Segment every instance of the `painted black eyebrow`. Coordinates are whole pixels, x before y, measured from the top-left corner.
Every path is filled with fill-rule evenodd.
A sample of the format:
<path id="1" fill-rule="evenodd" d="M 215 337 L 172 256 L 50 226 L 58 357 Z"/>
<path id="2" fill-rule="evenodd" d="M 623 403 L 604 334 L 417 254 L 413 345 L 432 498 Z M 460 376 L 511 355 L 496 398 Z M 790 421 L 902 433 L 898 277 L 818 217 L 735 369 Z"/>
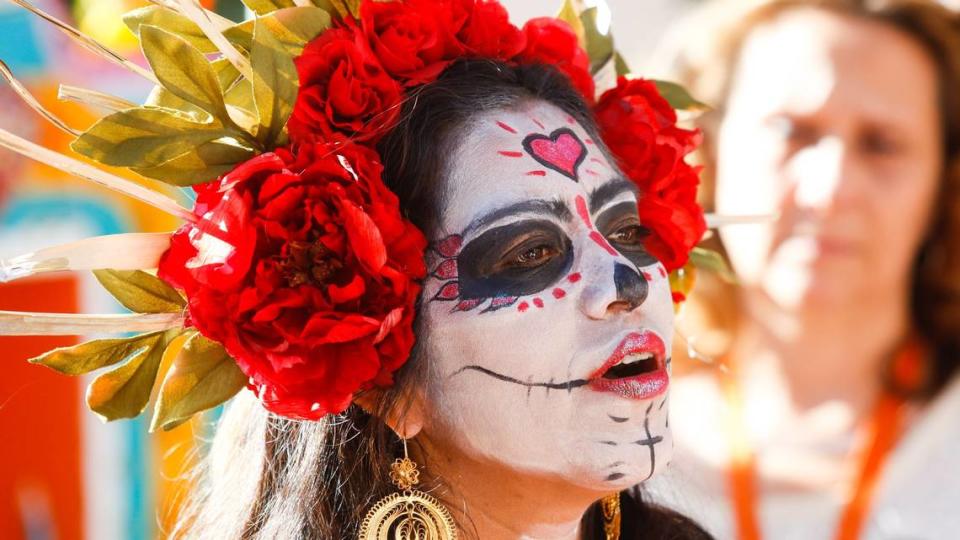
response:
<path id="1" fill-rule="evenodd" d="M 622 178 L 614 178 L 614 179 L 600 186 L 592 191 L 589 196 L 589 209 L 591 214 L 594 214 L 606 204 L 623 193 L 630 192 L 634 194 L 638 194 L 638 190 L 635 184 Z"/>
<path id="2" fill-rule="evenodd" d="M 568 221 L 572 219 L 572 213 L 566 203 L 560 200 L 529 200 L 512 204 L 492 211 L 473 220 L 461 235 L 466 236 L 471 232 L 479 228 L 514 214 L 521 213 L 529 213 L 550 214 L 556 217 L 562 221 Z"/>

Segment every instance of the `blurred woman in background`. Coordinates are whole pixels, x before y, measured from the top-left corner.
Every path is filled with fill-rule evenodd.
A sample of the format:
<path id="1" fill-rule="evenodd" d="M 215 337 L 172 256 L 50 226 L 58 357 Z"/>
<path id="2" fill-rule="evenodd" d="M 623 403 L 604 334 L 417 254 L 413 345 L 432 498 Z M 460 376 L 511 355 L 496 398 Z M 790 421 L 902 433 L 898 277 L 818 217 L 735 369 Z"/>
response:
<path id="1" fill-rule="evenodd" d="M 960 139 L 960 25 L 955 14 L 931 2 L 872 2 L 864 0 L 798 0 L 767 2 L 723 32 L 723 42 L 683 55 L 680 62 L 697 97 L 717 107 L 702 119 L 708 143 L 705 159 L 713 180 L 713 209 L 722 214 L 774 214 L 775 223 L 727 227 L 719 237 L 742 286 L 701 283 L 698 293 L 704 308 L 688 312 L 688 333 L 712 353 L 726 369 L 689 375 L 675 387 L 672 419 L 678 448 L 673 474 L 664 475 L 652 491 L 698 521 L 720 538 L 955 538 L 960 526 L 960 474 L 955 461 L 960 452 Z"/>

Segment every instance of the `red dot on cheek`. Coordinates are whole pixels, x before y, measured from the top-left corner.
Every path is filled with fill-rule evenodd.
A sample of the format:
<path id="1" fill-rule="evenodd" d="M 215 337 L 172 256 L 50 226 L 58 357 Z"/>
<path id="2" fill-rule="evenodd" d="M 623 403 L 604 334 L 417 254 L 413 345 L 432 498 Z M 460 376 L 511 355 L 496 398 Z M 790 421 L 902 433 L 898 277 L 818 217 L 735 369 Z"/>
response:
<path id="1" fill-rule="evenodd" d="M 573 273 L 568 276 L 568 281 L 571 283 L 575 283 L 581 280 L 582 277 L 580 273 Z"/>
<path id="2" fill-rule="evenodd" d="M 559 288 L 555 288 L 552 292 L 553 296 L 557 299 L 561 299 L 565 297 L 566 293 L 563 289 Z"/>
<path id="3" fill-rule="evenodd" d="M 529 308 L 529 304 L 525 301 L 519 304 L 517 310 L 522 313 L 527 311 Z"/>
<path id="4" fill-rule="evenodd" d="M 653 277 L 647 272 L 642 272 L 642 274 L 644 278 L 647 282 L 651 282 L 653 279 Z"/>
<path id="5" fill-rule="evenodd" d="M 542 308 L 544 307 L 544 303 L 542 299 L 540 298 L 534 298 L 533 300 L 533 304 L 538 308 Z"/>

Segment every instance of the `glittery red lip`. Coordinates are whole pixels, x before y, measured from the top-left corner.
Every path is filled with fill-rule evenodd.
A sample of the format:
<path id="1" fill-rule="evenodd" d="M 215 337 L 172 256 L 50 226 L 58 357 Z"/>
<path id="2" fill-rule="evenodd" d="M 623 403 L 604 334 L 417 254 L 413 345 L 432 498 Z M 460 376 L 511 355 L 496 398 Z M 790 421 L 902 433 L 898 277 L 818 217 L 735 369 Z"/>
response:
<path id="1" fill-rule="evenodd" d="M 669 384 L 669 376 L 666 370 L 666 347 L 662 339 L 652 331 L 644 331 L 631 333 L 625 337 L 604 364 L 589 377 L 589 385 L 593 390 L 613 393 L 629 399 L 642 400 L 649 400 L 665 392 Z M 652 353 L 656 361 L 656 370 L 629 377 L 614 379 L 603 378 L 604 374 L 614 366 L 618 364 L 627 356 L 642 353 Z"/>

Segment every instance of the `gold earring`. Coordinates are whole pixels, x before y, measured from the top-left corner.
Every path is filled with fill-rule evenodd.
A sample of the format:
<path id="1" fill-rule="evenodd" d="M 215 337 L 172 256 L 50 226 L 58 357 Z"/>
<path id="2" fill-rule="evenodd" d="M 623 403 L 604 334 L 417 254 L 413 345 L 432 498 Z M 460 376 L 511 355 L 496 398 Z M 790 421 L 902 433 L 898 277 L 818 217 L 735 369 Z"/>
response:
<path id="1" fill-rule="evenodd" d="M 449 511 L 436 498 L 412 488 L 419 483 L 419 471 L 416 465 L 408 456 L 406 439 L 403 439 L 404 458 L 395 460 L 391 467 L 390 478 L 400 491 L 381 499 L 366 515 L 360 529 L 359 540 L 457 540 L 457 528 Z"/>
<path id="2" fill-rule="evenodd" d="M 619 540 L 621 528 L 621 519 L 620 496 L 619 492 L 604 497 L 601 501 L 601 505 L 604 521 L 604 530 L 606 540 Z"/>

